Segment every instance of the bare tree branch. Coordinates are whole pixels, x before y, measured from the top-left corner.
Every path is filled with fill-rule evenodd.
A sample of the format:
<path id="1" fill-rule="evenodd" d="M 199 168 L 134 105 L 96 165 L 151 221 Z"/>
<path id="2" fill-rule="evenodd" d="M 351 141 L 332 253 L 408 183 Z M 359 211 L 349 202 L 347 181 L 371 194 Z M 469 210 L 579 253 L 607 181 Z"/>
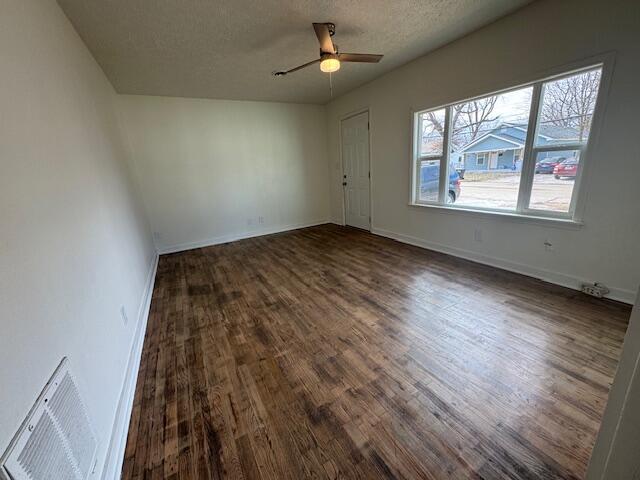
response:
<path id="1" fill-rule="evenodd" d="M 499 117 L 491 115 L 497 103 L 497 95 L 452 106 L 451 112 L 452 116 L 451 122 L 452 127 L 451 143 L 454 149 L 462 146 L 475 140 L 489 128 L 493 128 Z M 422 125 L 423 148 L 430 149 L 439 149 L 444 135 L 444 116 L 441 111 L 433 111 L 424 113 Z"/>
<path id="2" fill-rule="evenodd" d="M 545 85 L 543 102 L 541 114 L 542 123 L 572 128 L 577 131 L 579 141 L 583 141 L 587 138 L 596 101 L 600 80 L 601 73 L 599 70 L 579 74 L 552 82 Z"/>

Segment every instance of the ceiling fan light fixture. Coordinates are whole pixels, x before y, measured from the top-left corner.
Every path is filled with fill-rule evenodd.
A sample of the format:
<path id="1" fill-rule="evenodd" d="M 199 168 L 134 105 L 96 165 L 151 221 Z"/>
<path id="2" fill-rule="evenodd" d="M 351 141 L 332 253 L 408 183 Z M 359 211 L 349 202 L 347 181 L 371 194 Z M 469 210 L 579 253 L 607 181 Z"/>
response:
<path id="1" fill-rule="evenodd" d="M 340 68 L 340 61 L 336 55 L 324 55 L 320 63 L 320 71 L 327 73 L 332 73 L 338 71 Z"/>

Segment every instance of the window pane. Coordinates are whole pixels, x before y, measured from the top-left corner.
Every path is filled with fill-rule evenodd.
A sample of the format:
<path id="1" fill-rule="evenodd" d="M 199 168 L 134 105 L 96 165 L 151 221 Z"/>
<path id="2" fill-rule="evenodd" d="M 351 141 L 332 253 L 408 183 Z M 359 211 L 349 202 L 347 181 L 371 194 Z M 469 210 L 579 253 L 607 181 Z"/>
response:
<path id="1" fill-rule="evenodd" d="M 443 151 L 443 139 L 445 123 L 445 109 L 441 109 L 420 114 L 421 141 L 420 144 L 420 156 L 442 155 Z"/>
<path id="2" fill-rule="evenodd" d="M 601 69 L 592 70 L 545 83 L 543 87 L 543 96 L 540 108 L 540 118 L 536 140 L 536 146 L 573 143 L 586 143 L 590 130 L 601 78 Z"/>
<path id="3" fill-rule="evenodd" d="M 539 152 L 536 158 L 534 179 L 528 208 L 563 213 L 568 213 L 570 206 L 581 152 L 573 150 L 557 152 Z"/>
<path id="4" fill-rule="evenodd" d="M 522 153 L 526 139 L 533 87 L 526 87 L 521 89 L 453 105 L 451 114 L 452 118 L 451 150 L 450 157 L 452 166 L 460 175 L 459 194 L 456 199 L 456 205 L 495 209 L 516 210 L 522 163 Z"/>
<path id="5" fill-rule="evenodd" d="M 435 160 L 422 161 L 420 164 L 419 189 L 419 198 L 421 201 L 434 202 L 438 202 L 439 186 L 440 164 L 440 159 Z"/>

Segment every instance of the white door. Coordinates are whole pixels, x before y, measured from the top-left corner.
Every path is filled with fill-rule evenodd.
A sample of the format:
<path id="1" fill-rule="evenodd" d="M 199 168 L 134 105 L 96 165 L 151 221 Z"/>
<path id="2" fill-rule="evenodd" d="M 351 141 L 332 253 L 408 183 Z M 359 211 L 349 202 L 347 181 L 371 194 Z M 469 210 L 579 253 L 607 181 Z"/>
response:
<path id="1" fill-rule="evenodd" d="M 343 120 L 341 126 L 343 173 L 343 185 L 344 191 L 346 224 L 363 229 L 370 230 L 370 170 L 369 147 L 369 124 L 368 111 Z"/>
<path id="2" fill-rule="evenodd" d="M 498 165 L 498 152 L 490 152 L 489 157 L 489 163 L 488 168 L 491 169 L 497 169 Z"/>

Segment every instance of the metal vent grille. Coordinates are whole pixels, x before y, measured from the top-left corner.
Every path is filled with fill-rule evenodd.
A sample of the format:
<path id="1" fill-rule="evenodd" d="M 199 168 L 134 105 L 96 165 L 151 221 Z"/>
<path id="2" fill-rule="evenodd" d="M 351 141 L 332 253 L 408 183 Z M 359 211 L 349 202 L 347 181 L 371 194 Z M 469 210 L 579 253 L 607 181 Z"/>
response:
<path id="1" fill-rule="evenodd" d="M 97 446 L 96 438 L 91 427 L 87 413 L 72 375 L 67 360 L 64 359 L 47 385 L 1 460 L 0 479 L 4 475 L 5 480 L 87 480 L 94 463 Z"/>
<path id="2" fill-rule="evenodd" d="M 86 478 L 89 472 L 93 455 L 96 445 L 89 424 L 89 420 L 87 416 L 75 384 L 67 371 L 64 376 L 58 388 L 48 403 L 50 410 L 56 419 L 62 433 L 66 439 L 82 479 Z"/>
<path id="3" fill-rule="evenodd" d="M 55 478 L 70 479 L 76 479 L 69 457 L 64 449 L 61 439 L 49 414 L 44 410 L 24 448 L 18 457 L 19 464 L 30 479 L 51 479 Z"/>

